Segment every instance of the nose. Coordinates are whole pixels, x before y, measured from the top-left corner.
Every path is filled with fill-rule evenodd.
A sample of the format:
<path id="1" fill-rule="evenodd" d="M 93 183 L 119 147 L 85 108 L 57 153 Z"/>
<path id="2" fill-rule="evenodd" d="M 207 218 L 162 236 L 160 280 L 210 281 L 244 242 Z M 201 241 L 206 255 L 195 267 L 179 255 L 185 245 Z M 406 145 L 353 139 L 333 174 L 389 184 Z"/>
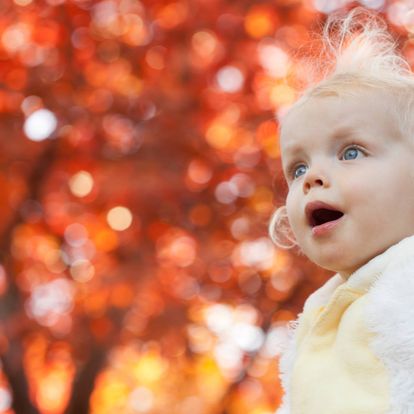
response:
<path id="1" fill-rule="evenodd" d="M 313 187 L 326 187 L 330 184 L 329 183 L 327 175 L 323 172 L 321 168 L 317 167 L 314 167 L 309 169 L 304 178 L 303 183 L 303 187 L 304 193 L 307 193 Z"/>

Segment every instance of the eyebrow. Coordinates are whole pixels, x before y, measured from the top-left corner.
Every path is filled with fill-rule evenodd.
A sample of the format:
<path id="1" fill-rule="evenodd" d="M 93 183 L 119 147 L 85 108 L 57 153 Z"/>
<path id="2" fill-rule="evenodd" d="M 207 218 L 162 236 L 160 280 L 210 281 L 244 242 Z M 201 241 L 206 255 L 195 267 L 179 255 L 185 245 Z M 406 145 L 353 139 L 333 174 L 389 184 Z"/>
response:
<path id="1" fill-rule="evenodd" d="M 347 137 L 351 136 L 355 136 L 356 132 L 357 131 L 353 128 L 347 127 L 339 127 L 330 134 L 329 137 L 330 141 L 339 141 Z M 302 145 L 290 145 L 292 146 L 287 146 L 285 152 L 285 156 L 287 155 L 291 155 L 296 153 L 302 149 Z"/>

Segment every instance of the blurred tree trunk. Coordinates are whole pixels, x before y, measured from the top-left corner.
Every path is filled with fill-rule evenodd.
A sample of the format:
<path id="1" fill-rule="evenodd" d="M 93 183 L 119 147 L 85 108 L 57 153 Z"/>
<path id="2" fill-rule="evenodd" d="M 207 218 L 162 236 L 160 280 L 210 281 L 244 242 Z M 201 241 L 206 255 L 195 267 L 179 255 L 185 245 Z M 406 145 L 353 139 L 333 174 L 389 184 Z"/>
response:
<path id="1" fill-rule="evenodd" d="M 21 296 L 15 281 L 12 257 L 10 251 L 14 229 L 21 221 L 20 207 L 17 207 L 2 236 L 0 247 L 1 262 L 4 266 L 7 274 L 8 288 L 0 302 L 0 320 L 2 327 L 2 332 L 6 337 L 7 343 L 0 348 L 3 370 L 9 383 L 12 393 L 12 408 L 16 414 L 38 414 L 39 412 L 32 403 L 29 393 L 29 387 L 23 365 L 23 354 L 22 339 L 26 330 L 27 316 L 24 309 L 24 300 Z M 55 154 L 57 146 L 57 141 L 51 141 L 44 151 L 39 157 L 27 180 L 28 182 L 29 193 L 21 200 L 21 204 L 27 200 L 34 200 L 38 199 L 43 180 L 55 158 Z"/>
<path id="2" fill-rule="evenodd" d="M 24 371 L 22 361 L 22 355 L 23 351 L 21 345 L 16 342 L 18 341 L 14 341 L 9 344 L 7 352 L 2 357 L 3 370 L 8 379 L 10 387 L 13 393 L 12 408 L 16 414 L 39 414 L 39 412 L 32 403 L 29 396 L 29 390 L 25 372 Z"/>
<path id="3" fill-rule="evenodd" d="M 80 369 L 75 377 L 70 400 L 64 414 L 85 414 L 89 413 L 89 407 L 90 397 L 94 388 L 97 375 L 102 369 L 105 363 L 106 357 L 106 351 L 104 346 L 96 346 L 92 351 L 91 349 L 90 357 L 84 366 Z"/>

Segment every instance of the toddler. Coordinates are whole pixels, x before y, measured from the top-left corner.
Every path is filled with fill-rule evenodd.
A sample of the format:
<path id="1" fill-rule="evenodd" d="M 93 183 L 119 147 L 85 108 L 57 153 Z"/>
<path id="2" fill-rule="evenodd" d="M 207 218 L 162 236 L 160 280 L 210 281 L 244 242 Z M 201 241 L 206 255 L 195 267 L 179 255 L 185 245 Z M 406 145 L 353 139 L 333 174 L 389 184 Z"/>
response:
<path id="1" fill-rule="evenodd" d="M 281 120 L 280 145 L 283 171 L 288 187 L 286 205 L 275 211 L 270 224 L 270 234 L 278 246 L 287 247 L 284 241 L 292 241 L 313 263 L 337 273 L 306 300 L 303 311 L 291 326 L 291 339 L 280 360 L 281 381 L 285 392 L 278 414 L 414 414 L 414 77 L 407 62 L 397 53 L 395 43 L 381 17 L 361 8 L 356 8 L 344 17 L 332 15 L 325 24 L 324 37 L 334 57 L 335 66 L 315 85 L 308 89 Z"/>

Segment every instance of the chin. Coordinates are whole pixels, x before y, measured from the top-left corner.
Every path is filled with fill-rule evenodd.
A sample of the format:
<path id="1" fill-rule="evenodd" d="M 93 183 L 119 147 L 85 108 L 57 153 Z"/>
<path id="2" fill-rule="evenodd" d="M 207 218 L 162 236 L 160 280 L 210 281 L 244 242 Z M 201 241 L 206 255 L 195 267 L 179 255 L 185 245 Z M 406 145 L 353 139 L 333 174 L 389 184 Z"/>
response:
<path id="1" fill-rule="evenodd" d="M 313 246 L 309 249 L 304 248 L 302 251 L 308 259 L 320 267 L 327 270 L 337 273 L 352 273 L 352 269 L 356 269 L 359 267 L 355 261 L 355 257 L 350 258 L 353 256 L 352 252 L 347 252 L 343 249 L 338 249 L 338 247 L 333 244 L 330 246 L 327 245 L 318 249 Z"/>
<path id="2" fill-rule="evenodd" d="M 341 262 L 332 262 L 334 261 L 326 262 L 328 261 L 317 263 L 320 267 L 333 272 L 341 274 L 342 277 L 347 278 L 370 260 L 364 260 L 358 263 L 351 263 L 350 267 L 350 261 L 345 262 L 344 263 L 342 259 Z"/>
<path id="3" fill-rule="evenodd" d="M 315 260 L 310 259 L 316 264 L 322 268 L 336 273 L 346 274 L 350 274 L 353 273 L 353 268 L 350 269 L 349 265 L 349 261 L 348 263 L 344 263 L 342 262 L 343 258 L 341 258 L 342 259 L 341 261 L 333 260 L 322 260 L 324 259 L 316 260 Z"/>

